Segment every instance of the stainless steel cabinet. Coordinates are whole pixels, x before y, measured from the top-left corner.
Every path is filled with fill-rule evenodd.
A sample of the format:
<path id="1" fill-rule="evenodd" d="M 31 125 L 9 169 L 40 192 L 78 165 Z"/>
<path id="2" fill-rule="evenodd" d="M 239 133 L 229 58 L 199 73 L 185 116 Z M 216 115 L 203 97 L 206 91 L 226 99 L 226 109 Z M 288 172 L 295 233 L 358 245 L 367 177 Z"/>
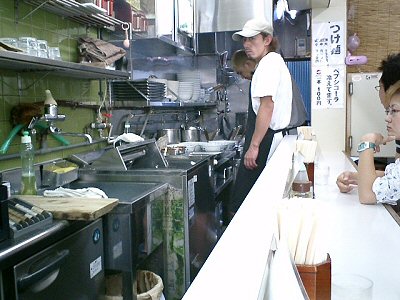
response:
<path id="1" fill-rule="evenodd" d="M 61 300 L 98 299 L 100 295 L 105 295 L 105 289 L 104 260 L 103 247 L 103 232 L 102 219 L 98 219 L 75 233 L 14 266 L 15 292 L 17 300 L 45 300 L 54 299 Z"/>

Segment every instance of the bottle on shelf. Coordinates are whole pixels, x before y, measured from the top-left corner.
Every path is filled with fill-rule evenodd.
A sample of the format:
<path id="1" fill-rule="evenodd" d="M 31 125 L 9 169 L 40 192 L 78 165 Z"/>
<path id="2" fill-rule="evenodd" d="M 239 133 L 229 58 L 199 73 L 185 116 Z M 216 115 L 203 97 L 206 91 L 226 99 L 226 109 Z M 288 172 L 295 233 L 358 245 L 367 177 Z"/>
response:
<path id="1" fill-rule="evenodd" d="M 21 169 L 22 173 L 21 182 L 21 189 L 20 193 L 23 195 L 37 195 L 37 189 L 35 173 L 34 164 L 34 149 L 32 144 L 31 137 L 28 131 L 24 131 L 21 140 L 21 148 L 20 152 L 21 160 Z"/>

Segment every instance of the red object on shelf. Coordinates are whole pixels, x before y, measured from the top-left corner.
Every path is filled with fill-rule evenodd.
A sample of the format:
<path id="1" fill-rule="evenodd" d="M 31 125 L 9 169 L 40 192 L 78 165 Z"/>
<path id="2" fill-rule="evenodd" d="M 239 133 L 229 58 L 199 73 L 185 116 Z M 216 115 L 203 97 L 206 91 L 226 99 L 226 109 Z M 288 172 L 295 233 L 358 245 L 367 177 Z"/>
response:
<path id="1" fill-rule="evenodd" d="M 146 32 L 147 30 L 147 19 L 145 15 L 143 13 L 136 11 L 133 10 L 132 13 L 132 30 L 136 32 Z"/>
<path id="2" fill-rule="evenodd" d="M 109 2 L 110 4 L 109 8 L 110 6 L 109 14 L 110 16 L 114 16 L 114 0 L 110 0 Z"/>

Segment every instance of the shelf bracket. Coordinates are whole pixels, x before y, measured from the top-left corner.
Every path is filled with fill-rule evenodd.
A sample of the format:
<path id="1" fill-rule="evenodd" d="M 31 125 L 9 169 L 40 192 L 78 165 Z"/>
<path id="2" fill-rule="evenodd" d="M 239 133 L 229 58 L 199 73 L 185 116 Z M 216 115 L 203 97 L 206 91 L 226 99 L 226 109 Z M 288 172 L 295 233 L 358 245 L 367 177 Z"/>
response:
<path id="1" fill-rule="evenodd" d="M 21 18 L 19 18 L 19 14 L 17 14 L 18 16 L 16 19 L 16 23 L 20 22 L 19 21 L 19 20 L 23 20 L 25 19 L 34 13 L 39 9 L 50 1 L 51 0 L 45 0 L 44 2 L 39 5 L 30 12 L 23 17 Z M 19 0 L 16 0 L 16 12 L 19 7 Z"/>

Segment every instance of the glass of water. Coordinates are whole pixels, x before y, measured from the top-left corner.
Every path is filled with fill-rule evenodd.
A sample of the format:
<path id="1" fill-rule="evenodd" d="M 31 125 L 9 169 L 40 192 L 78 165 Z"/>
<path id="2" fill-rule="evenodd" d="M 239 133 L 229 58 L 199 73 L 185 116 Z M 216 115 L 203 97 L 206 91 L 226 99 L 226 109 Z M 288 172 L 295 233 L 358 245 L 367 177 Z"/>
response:
<path id="1" fill-rule="evenodd" d="M 61 57 L 60 51 L 59 47 L 48 47 L 48 52 L 49 58 L 57 60 L 62 60 Z"/>
<path id="2" fill-rule="evenodd" d="M 372 300 L 373 282 L 369 279 L 363 276 L 356 274 L 336 274 L 332 276 L 332 296 L 331 300 Z"/>

